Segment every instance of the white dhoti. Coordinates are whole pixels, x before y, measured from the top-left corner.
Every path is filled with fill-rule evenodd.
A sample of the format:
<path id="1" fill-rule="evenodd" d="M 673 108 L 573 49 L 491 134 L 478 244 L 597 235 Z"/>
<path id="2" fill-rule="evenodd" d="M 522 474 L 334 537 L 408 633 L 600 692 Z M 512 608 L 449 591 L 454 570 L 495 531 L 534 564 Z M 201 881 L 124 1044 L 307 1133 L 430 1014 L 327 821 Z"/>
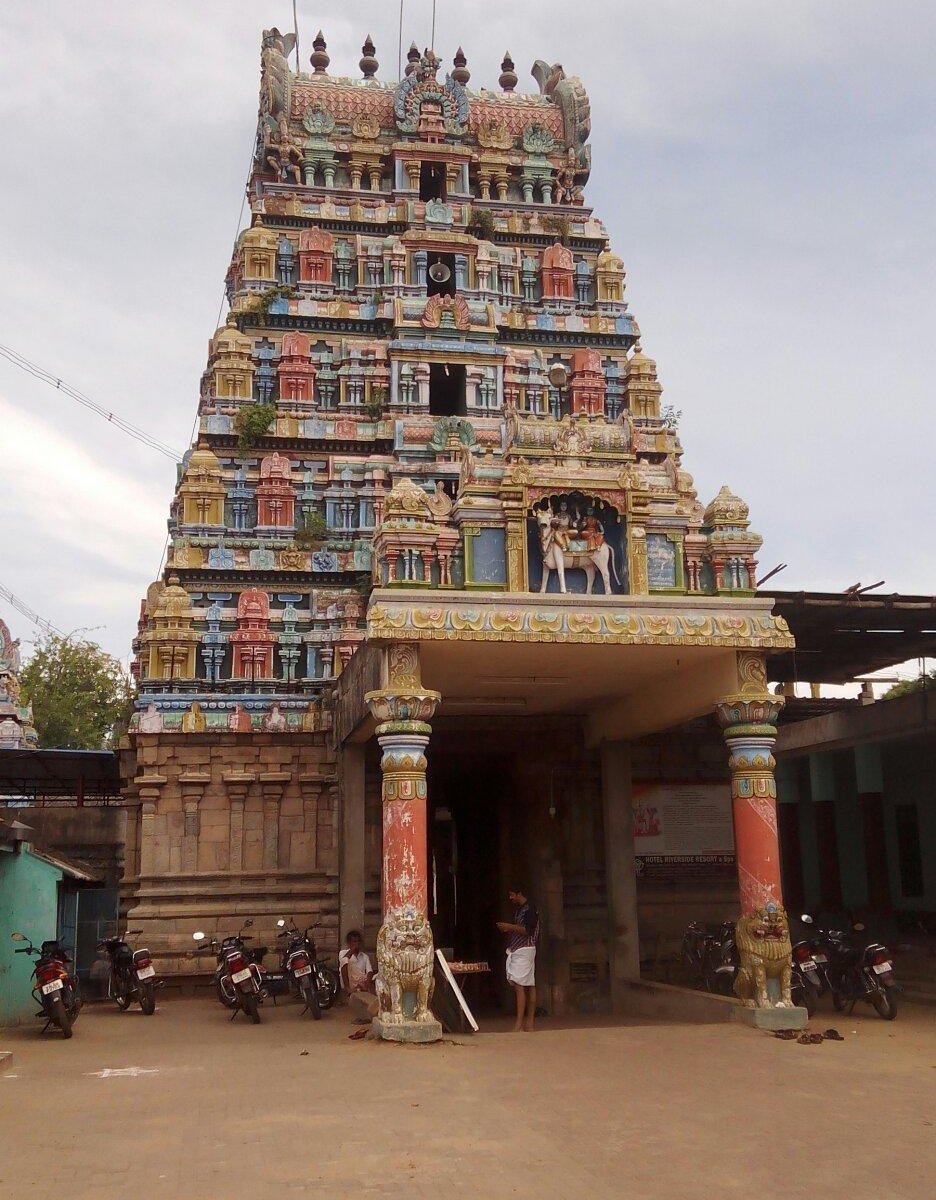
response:
<path id="1" fill-rule="evenodd" d="M 520 986 L 529 987 L 535 986 L 535 947 L 529 946 L 506 951 L 506 976 L 509 983 Z"/>

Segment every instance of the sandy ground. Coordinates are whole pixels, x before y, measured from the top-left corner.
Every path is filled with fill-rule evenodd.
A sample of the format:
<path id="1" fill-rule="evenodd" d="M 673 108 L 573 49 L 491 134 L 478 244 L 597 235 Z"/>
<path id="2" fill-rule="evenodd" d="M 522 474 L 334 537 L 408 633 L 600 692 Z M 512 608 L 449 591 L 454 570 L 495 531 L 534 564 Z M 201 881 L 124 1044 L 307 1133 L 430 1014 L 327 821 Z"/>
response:
<path id="1" fill-rule="evenodd" d="M 847 1041 L 806 1047 L 740 1027 L 594 1021 L 576 1027 L 545 1020 L 534 1035 L 513 1035 L 504 1028 L 426 1048 L 349 1040 L 350 1016 L 340 1008 L 316 1024 L 290 1004 L 265 1005 L 260 1027 L 231 1021 L 214 1001 L 168 999 L 152 1017 L 101 1006 L 85 1007 L 70 1043 L 30 1026 L 0 1032 L 0 1044 L 15 1054 L 0 1070 L 0 1194 L 6 1200 L 112 1200 L 137 1195 L 153 1200 L 208 1200 L 295 1195 L 509 1198 L 701 1198 L 930 1200 L 936 1183 L 936 1009 L 904 1005 L 895 1024 L 866 1011 L 844 1020 L 823 1012 L 813 1028 L 838 1027 Z"/>

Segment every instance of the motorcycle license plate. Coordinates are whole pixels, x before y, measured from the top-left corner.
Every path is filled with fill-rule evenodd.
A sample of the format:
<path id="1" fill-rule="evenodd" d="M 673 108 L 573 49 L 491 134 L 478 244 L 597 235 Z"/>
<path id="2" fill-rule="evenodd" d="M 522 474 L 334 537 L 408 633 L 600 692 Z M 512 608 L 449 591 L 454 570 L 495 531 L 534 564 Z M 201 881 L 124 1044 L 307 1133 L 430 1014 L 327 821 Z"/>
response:
<path id="1" fill-rule="evenodd" d="M 231 975 L 231 979 L 235 984 L 244 982 L 251 977 L 251 972 L 249 968 L 246 968 Z"/>
<path id="2" fill-rule="evenodd" d="M 892 971 L 892 965 L 889 961 L 884 963 L 876 964 L 873 965 L 874 972 L 878 974 L 884 974 Z"/>
<path id="3" fill-rule="evenodd" d="M 61 980 L 54 980 L 43 985 L 41 989 L 43 995 L 47 995 L 63 988 L 63 984 Z"/>
<path id="4" fill-rule="evenodd" d="M 310 974 L 312 970 L 311 966 L 308 966 L 296 969 L 295 974 L 297 977 L 304 976 Z"/>
<path id="5" fill-rule="evenodd" d="M 142 980 L 155 976 L 155 968 L 151 966 L 140 968 L 137 972 L 138 979 Z"/>

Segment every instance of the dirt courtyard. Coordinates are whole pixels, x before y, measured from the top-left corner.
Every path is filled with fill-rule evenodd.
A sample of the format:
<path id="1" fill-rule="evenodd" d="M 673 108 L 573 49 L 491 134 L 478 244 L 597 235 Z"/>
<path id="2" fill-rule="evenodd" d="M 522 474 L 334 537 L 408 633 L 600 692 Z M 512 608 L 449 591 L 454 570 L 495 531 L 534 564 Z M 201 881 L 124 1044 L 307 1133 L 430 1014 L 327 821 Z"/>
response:
<path id="1" fill-rule="evenodd" d="M 471 1197 L 475 1200 L 634 1197 L 698 1200 L 703 1197 L 916 1200 L 931 1197 L 936 1166 L 936 1009 L 904 1005 L 894 1024 L 865 1011 L 845 1020 L 825 1011 L 811 1027 L 837 1026 L 846 1042 L 804 1046 L 735 1026 L 593 1020 L 573 1027 L 548 1019 L 532 1037 L 500 1029 L 426 1048 L 351 1040 L 348 1009 L 337 1009 L 316 1025 L 291 1004 L 265 1005 L 260 1027 L 231 1021 L 214 1001 L 168 998 L 153 1017 L 99 1005 L 85 1007 L 71 1042 L 38 1033 L 39 1023 L 0 1032 L 0 1046 L 15 1053 L 0 1069 L 0 1195 L 11 1200 L 113 1200 L 139 1194 L 151 1200 L 228 1200 L 249 1196 Z"/>

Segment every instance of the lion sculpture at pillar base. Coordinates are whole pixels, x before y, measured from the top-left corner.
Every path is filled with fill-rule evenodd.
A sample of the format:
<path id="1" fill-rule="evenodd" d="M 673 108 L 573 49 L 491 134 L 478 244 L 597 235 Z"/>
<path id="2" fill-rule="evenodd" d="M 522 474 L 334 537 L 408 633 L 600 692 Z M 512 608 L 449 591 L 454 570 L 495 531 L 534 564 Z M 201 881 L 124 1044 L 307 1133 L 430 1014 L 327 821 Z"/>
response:
<path id="1" fill-rule="evenodd" d="M 376 978 L 377 993 L 380 1006 L 380 1021 L 386 1025 L 400 1025 L 408 1021 L 425 1024 L 434 1024 L 436 1020 L 429 1008 L 434 985 L 433 972 L 434 951 L 432 933 L 427 917 L 410 905 L 389 911 L 377 937 L 378 974 Z M 402 1002 L 406 993 L 414 995 L 413 1013 L 407 1015 Z"/>
<path id="2" fill-rule="evenodd" d="M 792 949 L 787 914 L 782 906 L 768 905 L 738 919 L 735 936 L 740 958 L 740 966 L 733 990 L 748 1008 L 794 1008 L 791 992 Z M 768 979 L 776 979 L 779 990 L 779 999 L 772 1002 L 768 989 Z"/>

